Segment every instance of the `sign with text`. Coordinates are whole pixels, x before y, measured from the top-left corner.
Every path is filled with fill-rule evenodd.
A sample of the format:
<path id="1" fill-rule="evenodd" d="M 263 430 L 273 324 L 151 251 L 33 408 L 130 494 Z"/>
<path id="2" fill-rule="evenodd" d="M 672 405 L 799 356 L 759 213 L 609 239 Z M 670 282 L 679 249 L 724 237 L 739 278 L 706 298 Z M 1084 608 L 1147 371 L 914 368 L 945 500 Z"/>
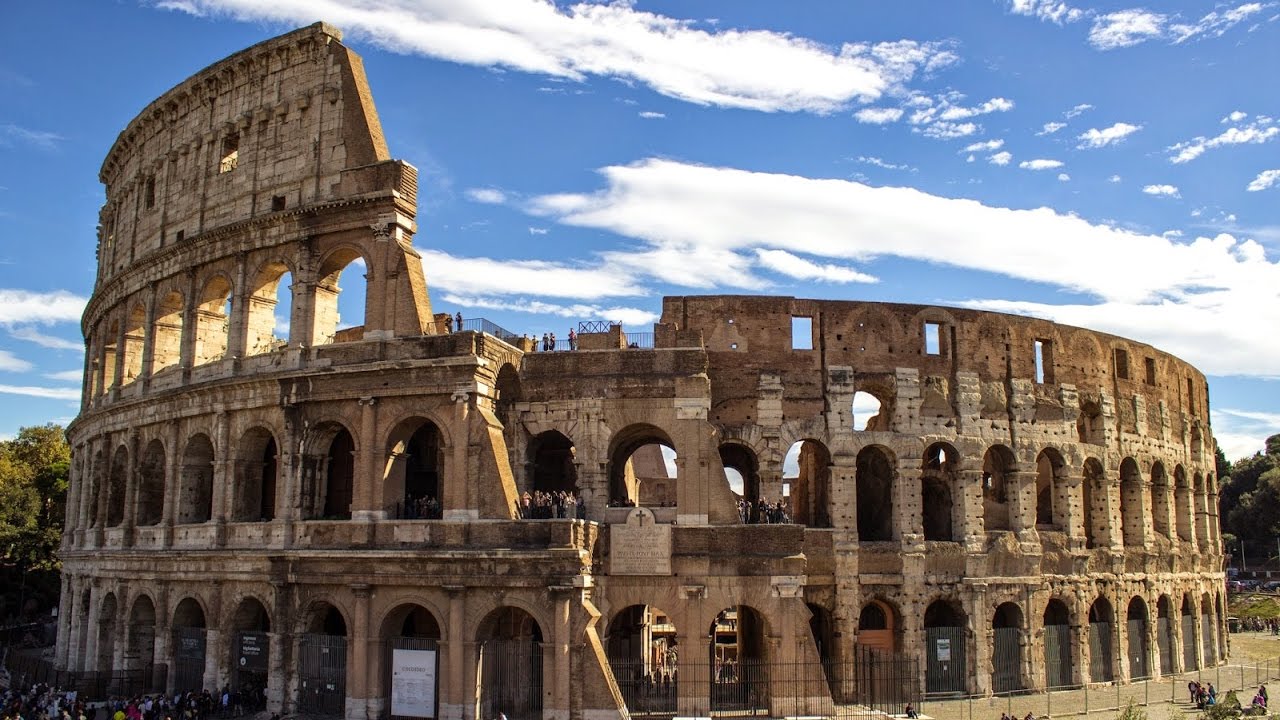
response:
<path id="1" fill-rule="evenodd" d="M 415 650 L 395 648 L 392 654 L 391 710 L 393 716 L 404 717 L 435 718 L 436 663 L 436 650 Z"/>
<path id="2" fill-rule="evenodd" d="M 657 523 L 652 512 L 645 508 L 636 508 L 629 513 L 625 524 L 610 526 L 610 575 L 671 575 L 671 525 Z"/>
<path id="3" fill-rule="evenodd" d="M 263 672 L 268 671 L 269 649 L 269 639 L 267 633 L 246 631 L 239 634 L 239 645 L 237 655 L 237 664 L 240 670 Z"/>

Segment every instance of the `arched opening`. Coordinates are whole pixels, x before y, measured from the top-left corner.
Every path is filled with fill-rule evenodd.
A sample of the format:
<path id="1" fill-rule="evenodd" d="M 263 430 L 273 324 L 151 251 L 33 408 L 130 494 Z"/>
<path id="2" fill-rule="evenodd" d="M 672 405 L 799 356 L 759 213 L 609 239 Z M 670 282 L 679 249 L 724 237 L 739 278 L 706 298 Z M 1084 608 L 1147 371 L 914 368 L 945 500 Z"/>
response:
<path id="1" fill-rule="evenodd" d="M 165 473 L 166 460 L 164 446 L 160 440 L 154 439 L 147 445 L 137 472 L 138 489 L 136 511 L 136 525 L 141 526 L 157 525 L 162 521 L 164 509 Z"/>
<path id="2" fill-rule="evenodd" d="M 1185 542 L 1189 542 L 1193 540 L 1194 514 L 1191 489 L 1188 484 L 1185 471 L 1181 465 L 1176 465 L 1174 472 L 1174 486 L 1176 510 L 1176 529 L 1178 540 Z"/>
<path id="3" fill-rule="evenodd" d="M 367 288 L 366 274 L 367 268 L 365 259 L 354 248 L 342 248 L 330 254 L 322 263 L 314 289 L 314 312 L 313 345 L 357 341 L 363 339 Z"/>
<path id="4" fill-rule="evenodd" d="M 173 682 L 169 689 L 184 693 L 192 691 L 197 692 L 205 688 L 204 677 L 206 661 L 206 618 L 203 608 L 195 599 L 188 597 L 180 601 L 175 610 L 172 624 L 173 638 Z"/>
<path id="5" fill-rule="evenodd" d="M 678 645 L 676 628 L 667 614 L 658 608 L 646 605 L 633 605 L 620 610 L 609 623 L 605 644 L 610 666 L 631 715 L 670 714 L 676 712 L 677 685 Z"/>
<path id="6" fill-rule="evenodd" d="M 1201 473 L 1197 472 L 1193 475 L 1193 503 L 1195 523 L 1195 537 L 1199 546 L 1204 548 L 1209 546 L 1209 515 L 1206 509 L 1207 503 L 1207 496 L 1205 490 L 1205 484 Z"/>
<path id="7" fill-rule="evenodd" d="M 511 720 L 534 720 L 542 716 L 543 674 L 543 634 L 536 620 L 525 610 L 508 605 L 491 611 L 480 625 L 477 637 L 479 648 L 478 697 L 480 701 L 479 717 L 496 718 L 501 714 Z"/>
<path id="8" fill-rule="evenodd" d="M 819 659 L 827 670 L 829 683 L 833 681 L 831 662 L 836 658 L 836 640 L 837 636 L 834 619 L 832 613 L 829 609 L 813 603 L 806 603 L 807 608 L 810 612 L 809 627 Z"/>
<path id="9" fill-rule="evenodd" d="M 528 448 L 528 464 L 532 488 L 535 493 L 569 493 L 576 494 L 579 490 L 577 482 L 577 468 L 575 462 L 575 447 L 570 439 L 558 431 L 550 430 L 541 433 L 531 439 Z"/>
<path id="10" fill-rule="evenodd" d="M 123 658 L 124 681 L 121 689 L 124 694 L 129 695 L 143 692 L 151 688 L 153 684 L 155 633 L 157 618 L 154 604 L 148 595 L 140 595 L 135 600 L 131 609 L 127 628 L 125 652 Z"/>
<path id="11" fill-rule="evenodd" d="M 101 336 L 102 346 L 99 368 L 101 374 L 98 387 L 102 393 L 106 393 L 117 385 L 116 370 L 118 359 L 120 327 L 118 320 L 113 319 L 107 326 L 106 333 Z"/>
<path id="12" fill-rule="evenodd" d="M 1080 443 L 1084 444 L 1105 445 L 1105 432 L 1101 408 L 1097 402 L 1091 401 L 1082 401 L 1077 419 L 1077 434 Z"/>
<path id="13" fill-rule="evenodd" d="M 106 526 L 111 527 L 123 525 L 128 476 L 129 454 L 127 448 L 122 445 L 117 448 L 113 456 L 107 489 L 107 517 Z"/>
<path id="14" fill-rule="evenodd" d="M 182 341 L 185 300 L 182 294 L 171 290 L 157 303 L 152 335 L 152 375 L 156 374 L 166 369 L 177 366 L 181 360 Z"/>
<path id="15" fill-rule="evenodd" d="M 963 518 L 955 518 L 954 490 L 957 486 L 957 469 L 960 456 L 954 447 L 946 443 L 934 443 L 926 449 L 922 465 L 921 484 L 921 500 L 923 532 L 926 541 L 959 541 L 963 539 L 956 532 L 957 525 L 963 529 Z"/>
<path id="16" fill-rule="evenodd" d="M 1072 638 L 1070 623 L 1070 616 L 1067 606 L 1061 600 L 1053 599 L 1048 602 L 1044 615 L 1045 682 L 1048 689 L 1064 688 L 1073 685 Z"/>
<path id="17" fill-rule="evenodd" d="M 1036 518 L 1037 530 L 1062 531 L 1065 527 L 1066 510 L 1069 505 L 1069 487 L 1065 477 L 1066 466 L 1062 457 L 1055 449 L 1045 449 L 1037 456 L 1036 495 Z"/>
<path id="18" fill-rule="evenodd" d="M 1187 594 L 1183 598 L 1180 614 L 1183 660 L 1183 671 L 1200 669 L 1196 628 L 1194 602 L 1191 595 Z"/>
<path id="19" fill-rule="evenodd" d="M 343 427 L 329 444 L 327 456 L 328 460 L 322 516 L 327 519 L 336 519 L 347 520 L 351 518 L 351 505 L 353 500 L 355 443 L 351 434 Z"/>
<path id="20" fill-rule="evenodd" d="M 122 351 L 122 361 L 123 365 L 122 384 L 127 385 L 132 383 L 142 375 L 145 344 L 146 318 L 146 309 L 140 304 L 135 304 L 130 310 L 126 320 Z"/>
<path id="21" fill-rule="evenodd" d="M 632 425 L 617 434 L 611 444 L 609 470 L 611 506 L 672 506 L 676 505 L 678 476 L 675 447 L 664 431 L 651 425 Z"/>
<path id="22" fill-rule="evenodd" d="M 1153 465 L 1151 471 L 1150 505 L 1152 509 L 1153 529 L 1156 534 L 1169 538 L 1170 534 L 1171 495 L 1168 478 L 1162 463 L 1157 461 Z"/>
<path id="23" fill-rule="evenodd" d="M 1022 671 L 1023 659 L 1023 616 L 1020 606 L 1011 602 L 1006 602 L 997 607 L 992 620 L 993 636 L 993 675 L 992 680 L 994 693 L 1004 693 L 1018 691 L 1025 688 Z"/>
<path id="24" fill-rule="evenodd" d="M 212 516 L 214 456 L 214 449 L 208 437 L 202 434 L 197 434 L 189 440 L 183 455 L 179 492 L 179 506 L 176 520 L 177 524 L 191 524 L 207 522 Z"/>
<path id="25" fill-rule="evenodd" d="M 383 696 L 389 699 L 391 717 L 438 718 L 439 658 L 440 627 L 435 617 L 427 608 L 414 604 L 407 604 L 396 608 L 384 620 L 379 635 L 386 643 L 382 674 Z"/>
<path id="26" fill-rule="evenodd" d="M 100 606 L 97 625 L 97 656 L 95 660 L 95 669 L 101 675 L 107 678 L 112 678 L 115 667 L 114 659 L 116 634 L 116 624 L 118 609 L 117 601 L 114 593 L 108 593 L 104 598 Z"/>
<path id="27" fill-rule="evenodd" d="M 1144 511 L 1142 478 L 1136 462 L 1131 458 L 1125 458 L 1120 465 L 1120 506 L 1123 544 L 1127 547 L 1144 545 Z"/>
<path id="28" fill-rule="evenodd" d="M 1221 656 L 1225 650 L 1226 644 L 1224 635 L 1226 626 L 1223 597 L 1221 591 L 1215 596 L 1216 611 L 1214 627 L 1214 633 L 1219 651 L 1216 656 Z"/>
<path id="29" fill-rule="evenodd" d="M 193 359 L 194 365 L 200 365 L 220 360 L 227 355 L 229 332 L 229 320 L 232 310 L 232 285 L 223 275 L 217 275 L 207 281 L 199 297 L 199 301 L 195 313 L 195 341 Z"/>
<path id="30" fill-rule="evenodd" d="M 765 642 L 766 630 L 763 616 L 751 606 L 739 605 L 721 610 L 709 627 L 711 688 L 710 708 L 712 713 L 767 713 L 769 706 L 769 683 Z"/>
<path id="31" fill-rule="evenodd" d="M 259 427 L 248 430 L 240 441 L 236 469 L 238 491 L 233 508 L 233 520 L 240 522 L 252 522 L 269 521 L 275 518 L 278 475 L 278 448 L 272 433 L 264 428 Z"/>
<path id="32" fill-rule="evenodd" d="M 1091 549 L 1102 547 L 1107 534 L 1107 518 L 1105 478 L 1101 463 L 1096 458 L 1087 458 L 1082 469 L 1083 518 L 1086 548 Z"/>
<path id="33" fill-rule="evenodd" d="M 871 393 L 863 391 L 857 391 L 854 395 L 851 408 L 853 423 L 853 430 L 858 431 L 876 431 L 889 430 L 889 414 L 884 412 L 885 405 L 880 398 Z"/>
<path id="34" fill-rule="evenodd" d="M 442 484 L 445 455 L 441 432 L 435 423 L 421 416 L 403 420 L 391 433 L 388 441 L 385 479 L 383 487 L 384 499 L 390 516 L 407 519 L 440 519 L 443 513 L 442 496 Z"/>
<path id="35" fill-rule="evenodd" d="M 1111 605 L 1105 598 L 1099 597 L 1091 606 L 1089 612 L 1090 678 L 1092 682 L 1110 682 L 1114 680 L 1112 632 L 1113 614 Z"/>
<path id="36" fill-rule="evenodd" d="M 860 541 L 888 541 L 893 539 L 893 515 L 892 490 L 894 475 L 894 462 L 885 450 L 877 446 L 870 446 L 861 450 L 856 457 L 856 497 L 858 537 Z"/>
<path id="37" fill-rule="evenodd" d="M 1204 593 L 1201 602 L 1201 621 L 1200 634 L 1203 647 L 1202 649 L 1205 667 L 1211 667 L 1217 664 L 1216 636 L 1212 602 L 1208 593 Z"/>
<path id="38" fill-rule="evenodd" d="M 1129 671 L 1130 679 L 1146 679 L 1150 674 L 1148 655 L 1148 644 L 1147 633 L 1148 613 L 1145 601 L 1140 596 L 1134 596 L 1129 603 L 1127 610 L 1127 639 L 1129 662 Z"/>
<path id="39" fill-rule="evenodd" d="M 336 716 L 345 716 L 347 665 L 347 621 L 339 609 L 325 602 L 318 602 L 312 605 L 304 632 L 299 636 L 298 681 L 298 709 L 300 713 Z"/>
<path id="40" fill-rule="evenodd" d="M 783 494 L 790 499 L 791 514 L 795 522 L 817 528 L 832 528 L 830 506 L 830 489 L 831 461 L 830 454 L 825 445 L 815 440 L 802 440 L 792 444 L 783 461 Z"/>
<path id="41" fill-rule="evenodd" d="M 270 638 L 271 626 L 270 617 L 264 605 L 257 598 L 249 597 L 242 600 L 233 615 L 231 625 L 232 637 L 229 646 L 230 654 L 230 686 L 238 692 L 241 709 L 251 712 L 264 710 L 270 665 Z"/>
<path id="42" fill-rule="evenodd" d="M 1013 504 L 1017 490 L 1009 476 L 1015 465 L 1013 454 L 1009 449 L 1003 446 L 993 446 L 985 453 L 984 460 L 982 482 L 984 522 L 986 532 L 1012 530 Z"/>
<path id="43" fill-rule="evenodd" d="M 509 362 L 503 364 L 497 375 L 495 382 L 495 412 L 500 421 L 509 429 L 515 427 L 511 417 L 511 412 L 516 402 L 520 401 L 522 394 L 519 373 L 515 366 Z"/>
<path id="44" fill-rule="evenodd" d="M 262 266 L 254 280 L 247 299 L 246 338 L 247 355 L 258 355 L 282 349 L 288 345 L 292 303 L 292 276 L 287 266 L 279 261 Z"/>
<path id="45" fill-rule="evenodd" d="M 926 640 L 926 692 L 930 694 L 951 694 L 966 692 L 966 620 L 958 601 L 947 599 L 939 599 L 931 603 L 926 609 L 924 621 Z"/>
<path id="46" fill-rule="evenodd" d="M 1167 675 L 1175 672 L 1173 663 L 1174 653 L 1172 629 L 1171 600 L 1167 595 L 1161 595 L 1158 600 L 1157 607 L 1157 644 L 1159 655 L 1159 670 L 1162 675 Z"/>
<path id="47" fill-rule="evenodd" d="M 900 646 L 898 634 L 899 626 L 895 610 L 881 600 L 872 600 L 863 606 L 859 614 L 857 640 L 857 646 L 878 650 L 889 654 L 897 652 Z"/>
<path id="48" fill-rule="evenodd" d="M 78 657 L 72 658 L 74 667 L 90 671 L 94 670 L 96 659 L 88 656 L 88 645 L 90 638 L 90 630 L 94 625 L 92 618 L 93 610 L 91 588 L 85 588 L 81 594 L 79 603 L 76 608 L 79 622 L 78 643 Z"/>
<path id="49" fill-rule="evenodd" d="M 742 521 L 748 523 L 784 522 L 784 512 L 779 500 L 771 504 L 761 495 L 758 459 L 752 449 L 745 445 L 737 443 L 726 443 L 719 446 L 719 452 L 725 475 L 725 480 L 739 497 L 739 516 Z"/>

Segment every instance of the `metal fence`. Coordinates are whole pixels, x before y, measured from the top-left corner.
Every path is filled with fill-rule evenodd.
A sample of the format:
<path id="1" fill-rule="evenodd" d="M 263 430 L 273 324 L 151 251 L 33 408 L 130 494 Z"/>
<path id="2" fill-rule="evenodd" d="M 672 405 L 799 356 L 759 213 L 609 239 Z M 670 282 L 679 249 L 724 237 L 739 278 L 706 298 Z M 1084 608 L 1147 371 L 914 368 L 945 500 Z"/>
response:
<path id="1" fill-rule="evenodd" d="M 300 637 L 299 648 L 299 670 L 298 709 L 301 713 L 331 716 L 345 716 L 347 639 L 343 636 L 307 634 Z"/>
<path id="2" fill-rule="evenodd" d="M 479 698 L 481 718 L 498 718 L 501 714 L 509 720 L 535 720 L 542 717 L 543 677 L 543 643 L 525 640 L 490 640 L 479 644 L 480 670 Z"/>
<path id="3" fill-rule="evenodd" d="M 460 326 L 454 331 L 473 331 L 486 333 L 503 340 L 509 343 L 513 343 L 520 339 L 520 336 L 484 318 L 464 318 Z"/>

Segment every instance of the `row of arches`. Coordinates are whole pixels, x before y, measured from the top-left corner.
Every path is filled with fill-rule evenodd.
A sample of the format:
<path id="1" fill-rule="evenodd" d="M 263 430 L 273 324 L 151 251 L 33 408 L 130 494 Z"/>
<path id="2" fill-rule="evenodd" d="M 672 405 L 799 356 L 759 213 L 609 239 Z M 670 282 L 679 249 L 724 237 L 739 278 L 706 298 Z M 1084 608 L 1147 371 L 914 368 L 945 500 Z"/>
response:
<path id="1" fill-rule="evenodd" d="M 300 278 L 293 270 L 298 265 L 282 258 L 268 260 L 247 274 L 243 286 L 238 288 L 233 273 L 218 269 L 185 286 L 168 282 L 149 295 L 126 301 L 96 324 L 89 338 L 89 397 L 96 397 L 176 367 L 194 368 L 231 357 L 242 358 L 273 352 L 290 345 L 314 346 L 349 340 L 362 325 L 368 283 L 363 272 L 368 262 L 360 250 L 345 245 L 332 251 L 321 260 L 313 277 Z M 342 317 L 361 319 L 358 323 L 342 323 Z"/>

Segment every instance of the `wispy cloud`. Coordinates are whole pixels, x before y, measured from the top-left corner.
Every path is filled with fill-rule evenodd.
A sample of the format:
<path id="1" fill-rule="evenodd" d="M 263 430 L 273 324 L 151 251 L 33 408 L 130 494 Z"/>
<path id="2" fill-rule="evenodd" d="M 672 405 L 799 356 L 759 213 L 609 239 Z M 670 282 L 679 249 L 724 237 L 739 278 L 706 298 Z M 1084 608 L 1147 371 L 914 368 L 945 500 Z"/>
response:
<path id="1" fill-rule="evenodd" d="M 11 123 L 0 124 L 0 146 L 12 146 L 16 144 L 30 145 L 45 150 L 52 150 L 57 148 L 64 138 L 57 134 L 52 132 L 28 129 Z"/>
<path id="2" fill-rule="evenodd" d="M 609 307 L 590 304 L 559 304 L 525 298 L 511 300 L 494 297 L 460 295 L 453 293 L 444 293 L 443 300 L 448 303 L 465 307 L 508 311 L 557 316 L 578 319 L 590 318 L 614 321 L 626 325 L 642 325 L 654 322 L 658 319 L 659 315 L 653 311 L 630 307 L 615 306 Z"/>
<path id="3" fill-rule="evenodd" d="M 1221 37 L 1233 27 L 1256 16 L 1266 8 L 1274 6 L 1274 2 L 1248 2 L 1222 11 L 1214 10 L 1193 22 L 1184 22 L 1176 15 L 1168 15 L 1139 8 L 1129 9 L 1095 16 L 1089 35 L 1089 42 L 1100 51 L 1132 46 L 1153 40 L 1161 40 L 1173 44 L 1181 44 L 1195 39 Z"/>
<path id="4" fill-rule="evenodd" d="M 1280 182 L 1280 169 L 1263 170 L 1247 187 L 1247 191 L 1254 192 L 1265 190 L 1270 188 Z"/>
<path id="5" fill-rule="evenodd" d="M 1168 184 L 1151 184 L 1143 187 L 1142 192 L 1149 195 L 1177 198 L 1181 197 L 1178 187 Z"/>
<path id="6" fill-rule="evenodd" d="M 1037 136 L 1041 136 L 1053 134 L 1066 127 L 1067 123 L 1057 122 L 1047 122 L 1042 126 L 1042 130 L 1036 133 Z"/>
<path id="7" fill-rule="evenodd" d="M 992 152 L 1001 148 L 1005 142 L 1001 139 L 993 139 L 987 141 L 975 142 L 963 148 L 962 153 L 975 152 L 975 153 L 986 152 Z"/>
<path id="8" fill-rule="evenodd" d="M 46 348 L 62 350 L 83 351 L 84 347 L 83 343 L 73 341 L 43 333 L 31 326 L 17 326 L 9 331 L 9 335 L 17 339 L 33 343 Z"/>
<path id="9" fill-rule="evenodd" d="M 44 377 L 55 380 L 66 382 L 81 382 L 83 378 L 83 374 L 81 370 L 69 370 L 50 373 L 45 373 Z"/>
<path id="10" fill-rule="evenodd" d="M 580 266 L 544 261 L 457 257 L 437 250 L 419 248 L 425 266 L 431 268 L 432 285 L 457 295 L 470 296 L 527 295 L 530 288 L 538 288 L 541 296 L 587 299 L 645 295 L 645 289 L 623 270 L 601 264 L 594 266 Z"/>
<path id="11" fill-rule="evenodd" d="M 578 81 L 598 76 L 643 84 L 664 95 L 697 104 L 768 111 L 832 112 L 901 91 L 917 73 L 935 71 L 958 60 L 948 44 L 903 40 L 875 43 L 846 43 L 836 48 L 781 32 L 700 26 L 697 22 L 640 10 L 629 3 L 581 3 L 564 5 L 538 0 L 509 0 L 499 4 L 425 0 L 386 7 L 343 0 L 183 0 L 167 7 L 197 15 L 225 15 L 241 20 L 304 24 L 320 17 L 393 52 L 418 54 L 465 64 L 503 68 Z"/>
<path id="12" fill-rule="evenodd" d="M 0 393 L 59 400 L 76 401 L 81 398 L 81 390 L 77 388 L 53 388 L 34 386 L 21 386 L 0 384 Z"/>
<path id="13" fill-rule="evenodd" d="M 1091 128 L 1077 137 L 1080 142 L 1077 148 L 1082 149 L 1095 149 L 1121 142 L 1130 135 L 1142 129 L 1142 125 L 1135 125 L 1119 122 L 1111 126 L 1103 129 Z"/>
<path id="14" fill-rule="evenodd" d="M 638 113 L 638 116 L 644 119 L 663 119 L 667 116 L 663 113 L 654 111 L 642 111 Z"/>
<path id="15" fill-rule="evenodd" d="M 9 326 L 21 324 L 48 324 L 62 322 L 78 322 L 83 312 L 87 299 L 65 291 L 43 292 L 33 292 L 25 290 L 0 288 L 0 326 Z"/>
<path id="16" fill-rule="evenodd" d="M 1214 407 L 1211 412 L 1215 440 L 1229 460 L 1238 460 L 1264 450 L 1267 438 L 1280 432 L 1280 414 L 1227 408 Z"/>
<path id="17" fill-rule="evenodd" d="M 854 115 L 855 119 L 866 124 L 886 124 L 895 122 L 903 116 L 904 112 L 901 108 L 893 108 L 874 107 L 859 109 Z"/>
<path id="18" fill-rule="evenodd" d="M 1094 108 L 1093 104 L 1082 103 L 1074 106 L 1070 109 L 1064 112 L 1064 116 L 1068 119 L 1074 118 Z"/>
<path id="19" fill-rule="evenodd" d="M 1280 126 L 1277 126 L 1273 118 L 1266 116 L 1258 116 L 1250 123 L 1231 127 L 1215 137 L 1197 136 L 1191 140 L 1175 144 L 1166 149 L 1172 154 L 1170 161 L 1175 164 L 1181 164 L 1196 159 L 1208 150 L 1229 145 L 1252 144 L 1260 144 L 1268 142 L 1280 136 Z"/>
<path id="20" fill-rule="evenodd" d="M 1053 159 L 1031 159 L 1033 160 L 1024 161 L 1019 164 L 1019 168 L 1033 170 L 1043 170 L 1056 169 L 1064 166 L 1064 162 Z"/>
<path id="21" fill-rule="evenodd" d="M 507 200 L 506 194 L 501 190 L 494 188 L 472 188 L 466 190 L 464 193 L 467 198 L 475 202 L 486 204 L 504 204 Z"/>
<path id="22" fill-rule="evenodd" d="M 874 283 L 879 282 L 878 278 L 847 267 L 830 264 L 819 264 L 799 257 L 784 250 L 773 250 L 757 249 L 756 254 L 762 266 L 792 278 L 800 280 L 810 280 L 835 283 Z"/>
<path id="23" fill-rule="evenodd" d="M 881 158 L 872 156 L 858 156 L 856 159 L 859 163 L 871 165 L 891 170 L 915 170 L 907 164 L 897 164 L 886 161 Z"/>
<path id="24" fill-rule="evenodd" d="M 0 371 L 13 372 L 25 372 L 31 370 L 34 366 L 29 362 L 17 357 L 8 351 L 0 350 Z"/>
<path id="25" fill-rule="evenodd" d="M 1010 0 L 1009 10 L 1014 14 L 1035 17 L 1042 20 L 1060 24 L 1079 21 L 1086 16 L 1086 11 L 1072 7 L 1060 0 Z"/>
<path id="26" fill-rule="evenodd" d="M 1001 166 L 1007 166 L 1012 160 L 1012 154 L 1007 151 L 1001 151 L 988 157 L 988 162 L 994 165 Z"/>

